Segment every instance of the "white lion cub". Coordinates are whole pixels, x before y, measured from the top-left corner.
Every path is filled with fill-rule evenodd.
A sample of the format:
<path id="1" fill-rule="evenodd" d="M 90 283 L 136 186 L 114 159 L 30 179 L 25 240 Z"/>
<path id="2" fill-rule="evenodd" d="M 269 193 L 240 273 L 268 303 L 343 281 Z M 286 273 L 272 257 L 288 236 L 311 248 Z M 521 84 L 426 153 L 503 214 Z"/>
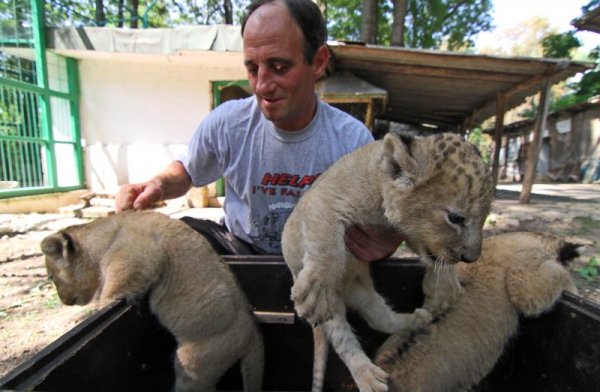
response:
<path id="1" fill-rule="evenodd" d="M 324 173 L 301 199 L 288 220 L 284 229 L 282 243 L 284 258 L 294 277 L 292 296 L 297 313 L 312 323 L 315 341 L 315 356 L 313 378 L 313 391 L 321 391 L 323 384 L 328 340 L 349 369 L 360 391 L 386 391 L 388 375 L 366 356 L 346 319 L 346 307 L 355 308 L 373 329 L 388 333 L 429 323 L 431 316 L 425 309 L 418 309 L 412 314 L 396 314 L 374 289 L 368 265 L 352 255 L 344 246 L 344 232 L 351 225 L 370 225 L 395 230 L 404 234 L 410 247 L 427 263 L 452 264 L 462 260 L 470 262 L 478 259 L 481 249 L 483 224 L 490 210 L 495 189 L 485 164 L 476 148 L 455 134 L 440 134 L 428 137 L 402 137 L 390 133 L 381 141 L 374 142 L 342 158 Z M 456 275 L 447 274 L 451 282 L 443 284 L 454 288 L 448 300 L 438 299 L 429 305 L 437 310 L 445 302 L 452 303 L 460 289 Z"/>
<path id="2" fill-rule="evenodd" d="M 206 239 L 182 222 L 155 212 L 125 212 L 81 225 L 69 227 L 45 238 L 41 243 L 49 276 L 54 283 L 62 302 L 68 305 L 89 303 L 98 291 L 102 305 L 123 298 L 138 298 L 148 293 L 150 307 L 163 326 L 175 336 L 178 345 L 175 357 L 176 391 L 190 391 L 207 392 L 214 391 L 217 383 L 223 373 L 240 359 L 245 392 L 259 392 L 262 388 L 263 366 L 264 357 L 262 338 L 244 295 L 229 267 L 222 261 Z"/>

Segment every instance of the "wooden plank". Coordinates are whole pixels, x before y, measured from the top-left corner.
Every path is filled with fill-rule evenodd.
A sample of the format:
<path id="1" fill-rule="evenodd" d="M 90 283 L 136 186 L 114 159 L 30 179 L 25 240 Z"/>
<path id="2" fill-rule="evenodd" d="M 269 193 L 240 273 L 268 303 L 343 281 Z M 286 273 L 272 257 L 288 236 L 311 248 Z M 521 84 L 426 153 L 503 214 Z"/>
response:
<path id="1" fill-rule="evenodd" d="M 502 137 L 504 125 L 504 117 L 506 109 L 506 96 L 503 94 L 498 94 L 496 101 L 496 116 L 494 138 L 494 150 L 492 170 L 492 178 L 495 184 L 497 184 L 499 171 L 499 164 L 500 152 L 502 145 Z"/>
<path id="2" fill-rule="evenodd" d="M 538 158 L 542 142 L 542 133 L 546 126 L 546 121 L 549 108 L 549 91 L 551 86 L 548 78 L 545 78 L 541 92 L 540 101 L 536 123 L 534 129 L 534 137 L 529 147 L 525 170 L 525 174 L 519 201 L 520 204 L 527 204 L 530 202 L 532 186 L 535 181 Z"/>

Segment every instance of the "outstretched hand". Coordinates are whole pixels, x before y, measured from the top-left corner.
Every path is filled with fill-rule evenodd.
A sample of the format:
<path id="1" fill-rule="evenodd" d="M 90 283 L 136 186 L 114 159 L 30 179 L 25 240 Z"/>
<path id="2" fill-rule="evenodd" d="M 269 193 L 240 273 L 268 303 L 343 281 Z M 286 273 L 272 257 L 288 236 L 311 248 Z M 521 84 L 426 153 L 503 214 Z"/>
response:
<path id="1" fill-rule="evenodd" d="M 360 260 L 367 262 L 383 259 L 388 257 L 393 254 L 400 245 L 406 239 L 403 235 L 393 231 L 387 230 L 383 230 L 379 227 L 371 226 L 362 226 L 354 225 L 347 228 L 344 237 L 346 247 Z"/>
<path id="2" fill-rule="evenodd" d="M 174 161 L 158 175 L 153 178 L 149 181 L 141 183 L 123 185 L 115 196 L 115 206 L 117 212 L 132 209 L 136 210 L 149 208 L 155 203 L 164 200 L 182 196 L 191 188 L 192 183 L 191 178 L 184 166 L 180 161 Z"/>
<path id="3" fill-rule="evenodd" d="M 132 209 L 136 210 L 149 208 L 152 204 L 161 200 L 163 195 L 163 191 L 157 182 L 153 181 L 147 181 L 149 182 L 134 184 L 130 184 L 122 185 L 115 197 L 115 203 L 116 211 L 119 212 Z"/>

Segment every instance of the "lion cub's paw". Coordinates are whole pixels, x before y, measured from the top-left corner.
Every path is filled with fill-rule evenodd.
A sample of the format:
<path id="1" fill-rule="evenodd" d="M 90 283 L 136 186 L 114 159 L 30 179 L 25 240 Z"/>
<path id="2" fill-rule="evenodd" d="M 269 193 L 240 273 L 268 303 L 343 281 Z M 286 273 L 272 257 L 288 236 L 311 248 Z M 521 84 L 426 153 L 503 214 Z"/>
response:
<path id="1" fill-rule="evenodd" d="M 388 373 L 379 367 L 371 363 L 368 363 L 361 366 L 353 373 L 353 377 L 358 387 L 361 392 L 388 392 Z"/>
<path id="2" fill-rule="evenodd" d="M 428 325 L 432 322 L 433 318 L 431 313 L 425 309 L 423 308 L 417 308 L 413 313 L 413 319 L 411 327 L 413 329 L 418 329 L 424 327 Z"/>
<path id="3" fill-rule="evenodd" d="M 330 320 L 333 316 L 336 301 L 338 300 L 338 294 L 334 287 L 330 285 L 324 285 L 323 280 L 316 275 L 315 271 L 306 268 L 301 271 L 292 288 L 291 293 L 291 298 L 295 304 L 295 308 L 299 316 L 304 318 L 313 325 L 317 325 Z"/>
<path id="4" fill-rule="evenodd" d="M 391 334 L 400 331 L 404 330 L 408 330 L 408 331 L 421 328 L 431 323 L 433 317 L 427 310 L 422 308 L 418 308 L 412 313 L 397 313 L 394 319 L 394 323 L 390 325 L 391 329 L 387 330 L 381 330 L 381 332 L 386 332 Z"/>

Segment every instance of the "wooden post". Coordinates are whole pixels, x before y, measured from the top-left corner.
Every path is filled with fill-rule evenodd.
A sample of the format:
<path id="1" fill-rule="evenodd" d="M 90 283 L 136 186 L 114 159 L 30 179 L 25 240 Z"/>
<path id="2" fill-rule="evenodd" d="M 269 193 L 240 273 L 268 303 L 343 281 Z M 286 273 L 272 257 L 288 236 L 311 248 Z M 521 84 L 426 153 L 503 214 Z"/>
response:
<path id="1" fill-rule="evenodd" d="M 496 185 L 498 181 L 499 167 L 499 162 L 500 152 L 502 145 L 502 140 L 504 124 L 504 118 L 506 103 L 506 95 L 502 94 L 499 94 L 496 101 L 496 115 L 494 135 L 494 142 L 495 146 L 494 151 L 492 169 L 492 179 Z"/>
<path id="2" fill-rule="evenodd" d="M 527 156 L 527 161 L 525 167 L 525 173 L 519 201 L 520 204 L 529 204 L 531 196 L 531 191 L 536 175 L 538 159 L 542 143 L 542 133 L 546 126 L 546 122 L 549 106 L 549 93 L 550 87 L 549 78 L 545 77 L 543 81 L 540 97 L 540 102 L 534 128 L 534 135 L 533 140 L 530 144 Z"/>

